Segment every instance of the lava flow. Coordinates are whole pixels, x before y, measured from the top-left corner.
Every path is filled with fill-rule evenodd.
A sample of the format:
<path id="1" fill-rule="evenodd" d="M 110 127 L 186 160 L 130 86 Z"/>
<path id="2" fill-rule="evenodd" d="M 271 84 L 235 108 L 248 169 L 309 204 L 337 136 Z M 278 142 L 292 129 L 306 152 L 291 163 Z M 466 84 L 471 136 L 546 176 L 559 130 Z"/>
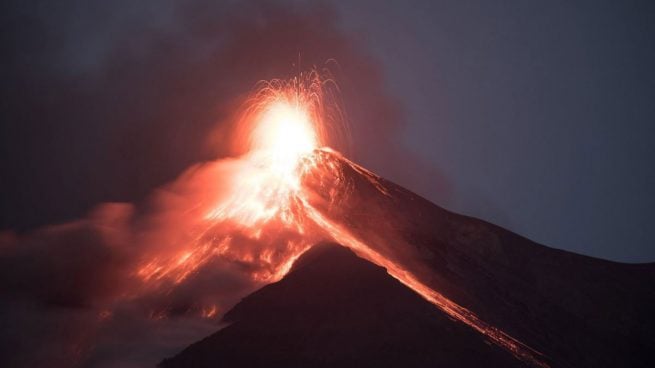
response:
<path id="1" fill-rule="evenodd" d="M 346 159 L 328 146 L 336 146 L 348 137 L 339 109 L 329 91 L 330 83 L 314 72 L 288 81 L 265 82 L 247 103 L 238 125 L 235 140 L 243 152 L 242 156 L 229 161 L 230 175 L 208 175 L 204 182 L 219 178 L 215 190 L 207 190 L 195 200 L 192 207 L 193 219 L 186 227 L 177 244 L 143 261 L 136 273 L 145 287 L 173 288 L 216 260 L 225 260 L 243 266 L 253 281 L 263 284 L 277 281 L 289 271 L 294 261 L 313 245 L 325 241 L 334 241 L 352 249 L 360 256 L 385 268 L 394 277 L 453 318 L 468 325 L 520 359 L 536 366 L 546 366 L 538 353 L 502 331 L 482 321 L 472 312 L 450 300 L 432 287 L 413 271 L 412 264 L 388 252 L 380 251 L 377 244 L 360 238 L 349 230 L 349 226 L 326 214 L 326 208 L 337 206 L 352 185 L 339 169 L 345 165 L 357 172 L 386 197 L 393 196 L 378 177 Z M 217 312 L 215 306 L 204 306 L 201 315 L 214 316 Z M 321 181 L 330 178 L 328 185 L 310 186 L 305 183 Z M 318 197 L 325 206 L 315 206 Z"/>

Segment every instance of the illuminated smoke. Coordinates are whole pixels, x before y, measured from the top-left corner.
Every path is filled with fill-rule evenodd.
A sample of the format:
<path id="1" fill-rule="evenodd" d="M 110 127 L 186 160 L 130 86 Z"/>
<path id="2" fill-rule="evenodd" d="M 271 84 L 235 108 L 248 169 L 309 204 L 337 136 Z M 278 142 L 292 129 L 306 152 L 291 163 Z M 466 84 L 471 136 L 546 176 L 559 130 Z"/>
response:
<path id="1" fill-rule="evenodd" d="M 271 282 L 280 278 L 288 271 L 294 260 L 312 245 L 321 240 L 321 233 L 307 215 L 306 198 L 301 186 L 301 178 L 311 173 L 316 166 L 314 152 L 329 141 L 330 132 L 345 132 L 343 128 L 333 129 L 344 124 L 339 114 L 330 114 L 324 102 L 333 84 L 314 71 L 297 77 L 288 82 L 280 81 L 262 82 L 251 98 L 246 103 L 236 129 L 235 141 L 243 153 L 239 158 L 211 163 L 199 170 L 194 170 L 185 185 L 192 185 L 195 189 L 188 194 L 193 197 L 179 201 L 191 209 L 183 215 L 189 222 L 189 239 L 175 244 L 162 256 L 147 257 L 136 273 L 148 289 L 153 284 L 169 287 L 181 283 L 214 258 L 224 259 L 247 266 L 251 279 L 256 282 Z M 203 194 L 198 195 L 197 188 L 202 188 Z M 331 106 L 331 111 L 340 111 Z"/>

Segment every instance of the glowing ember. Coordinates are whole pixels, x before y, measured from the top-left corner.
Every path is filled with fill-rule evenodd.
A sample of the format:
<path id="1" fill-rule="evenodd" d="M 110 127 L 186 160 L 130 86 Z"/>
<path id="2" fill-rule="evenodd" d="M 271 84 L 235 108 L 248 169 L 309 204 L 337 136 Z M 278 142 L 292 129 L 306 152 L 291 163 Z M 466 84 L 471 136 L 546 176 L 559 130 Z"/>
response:
<path id="1" fill-rule="evenodd" d="M 204 318 L 212 318 L 216 316 L 218 312 L 218 310 L 217 306 L 213 305 L 202 309 L 204 310 L 201 311 L 201 316 Z"/>

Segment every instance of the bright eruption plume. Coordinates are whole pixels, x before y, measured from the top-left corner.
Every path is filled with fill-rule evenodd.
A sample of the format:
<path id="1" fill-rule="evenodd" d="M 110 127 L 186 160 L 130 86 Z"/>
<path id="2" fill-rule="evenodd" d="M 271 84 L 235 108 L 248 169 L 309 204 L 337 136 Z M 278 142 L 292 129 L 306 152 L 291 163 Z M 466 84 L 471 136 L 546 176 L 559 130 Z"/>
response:
<path id="1" fill-rule="evenodd" d="M 348 136 L 341 112 L 332 92 L 335 84 L 329 79 L 324 79 L 315 71 L 286 81 L 278 80 L 260 83 L 256 91 L 246 102 L 236 125 L 233 143 L 240 156 L 228 162 L 220 161 L 213 164 L 218 170 L 229 166 L 229 173 L 219 172 L 204 178 L 192 178 L 193 186 L 201 187 L 204 193 L 187 201 L 194 202 L 192 219 L 181 244 L 173 244 L 165 254 L 147 258 L 138 271 L 138 276 L 148 284 L 155 283 L 165 288 L 181 283 L 216 258 L 246 266 L 253 281 L 265 283 L 274 281 L 282 277 L 301 254 L 324 237 L 316 225 L 307 215 L 307 199 L 302 188 L 302 179 L 316 167 L 316 151 L 329 143 L 329 138 L 339 137 L 337 144 L 347 148 Z M 202 169 L 211 174 L 213 170 Z"/>
<path id="2" fill-rule="evenodd" d="M 326 123 L 322 118 L 322 82 L 317 74 L 313 73 L 306 79 L 294 79 L 290 82 L 275 81 L 262 84 L 256 94 L 247 102 L 248 106 L 240 120 L 237 129 L 237 143 L 247 147 L 242 157 L 249 167 L 248 171 L 238 174 L 240 184 L 237 191 L 225 202 L 220 204 L 207 215 L 212 220 L 231 219 L 249 227 L 259 225 L 276 217 L 285 224 L 291 226 L 300 224 L 297 211 L 300 192 L 301 178 L 311 166 L 310 160 L 312 152 L 325 144 L 327 131 L 324 127 Z M 297 230 L 302 232 L 302 227 L 296 226 Z"/>
<path id="3" fill-rule="evenodd" d="M 348 196 L 352 186 L 342 171 L 343 167 L 354 170 L 380 193 L 392 200 L 392 195 L 379 177 L 346 159 L 328 146 L 347 149 L 349 137 L 332 82 L 314 72 L 286 81 L 262 82 L 256 92 L 246 103 L 237 125 L 234 140 L 241 154 L 238 158 L 212 166 L 206 170 L 209 174 L 192 176 L 192 188 L 202 187 L 200 195 L 193 190 L 179 201 L 186 219 L 175 242 L 152 255 L 146 256 L 136 272 L 145 290 L 172 290 L 215 262 L 226 262 L 239 265 L 253 282 L 260 286 L 280 279 L 289 271 L 294 261 L 313 245 L 325 241 L 333 241 L 352 249 L 360 256 L 387 269 L 390 274 L 452 317 L 468 325 L 519 358 L 536 366 L 543 366 L 539 354 L 510 336 L 480 320 L 476 315 L 442 295 L 412 271 L 413 263 L 362 239 L 348 229 L 348 225 L 330 216 L 329 211 Z M 213 318 L 222 307 L 210 301 L 195 307 L 198 315 Z M 410 246 L 399 234 L 395 251 L 411 253 Z M 227 172 L 221 171 L 225 165 L 230 168 Z"/>
<path id="4" fill-rule="evenodd" d="M 257 126 L 253 133 L 253 150 L 264 152 L 271 155 L 272 164 L 282 169 L 293 169 L 301 156 L 308 154 L 318 147 L 317 137 L 312 123 L 305 108 L 297 102 L 280 101 L 273 104 L 263 113 Z"/>

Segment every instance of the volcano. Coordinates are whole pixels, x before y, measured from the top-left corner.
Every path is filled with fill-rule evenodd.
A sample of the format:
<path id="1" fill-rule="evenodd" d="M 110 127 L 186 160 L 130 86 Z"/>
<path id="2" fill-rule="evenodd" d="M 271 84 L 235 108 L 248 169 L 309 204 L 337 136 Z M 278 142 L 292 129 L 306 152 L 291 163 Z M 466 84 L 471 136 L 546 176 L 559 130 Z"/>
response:
<path id="1" fill-rule="evenodd" d="M 583 256 L 543 246 L 492 224 L 450 212 L 374 174 L 330 150 L 315 150 L 312 154 L 312 170 L 303 175 L 301 184 L 304 195 L 303 215 L 321 227 L 337 245 L 314 246 L 299 257 L 286 277 L 249 295 L 224 316 L 226 327 L 161 363 L 162 367 L 224 367 L 391 366 L 462 366 L 642 367 L 654 366 L 655 339 L 652 332 L 655 327 L 655 264 L 622 264 Z"/>

